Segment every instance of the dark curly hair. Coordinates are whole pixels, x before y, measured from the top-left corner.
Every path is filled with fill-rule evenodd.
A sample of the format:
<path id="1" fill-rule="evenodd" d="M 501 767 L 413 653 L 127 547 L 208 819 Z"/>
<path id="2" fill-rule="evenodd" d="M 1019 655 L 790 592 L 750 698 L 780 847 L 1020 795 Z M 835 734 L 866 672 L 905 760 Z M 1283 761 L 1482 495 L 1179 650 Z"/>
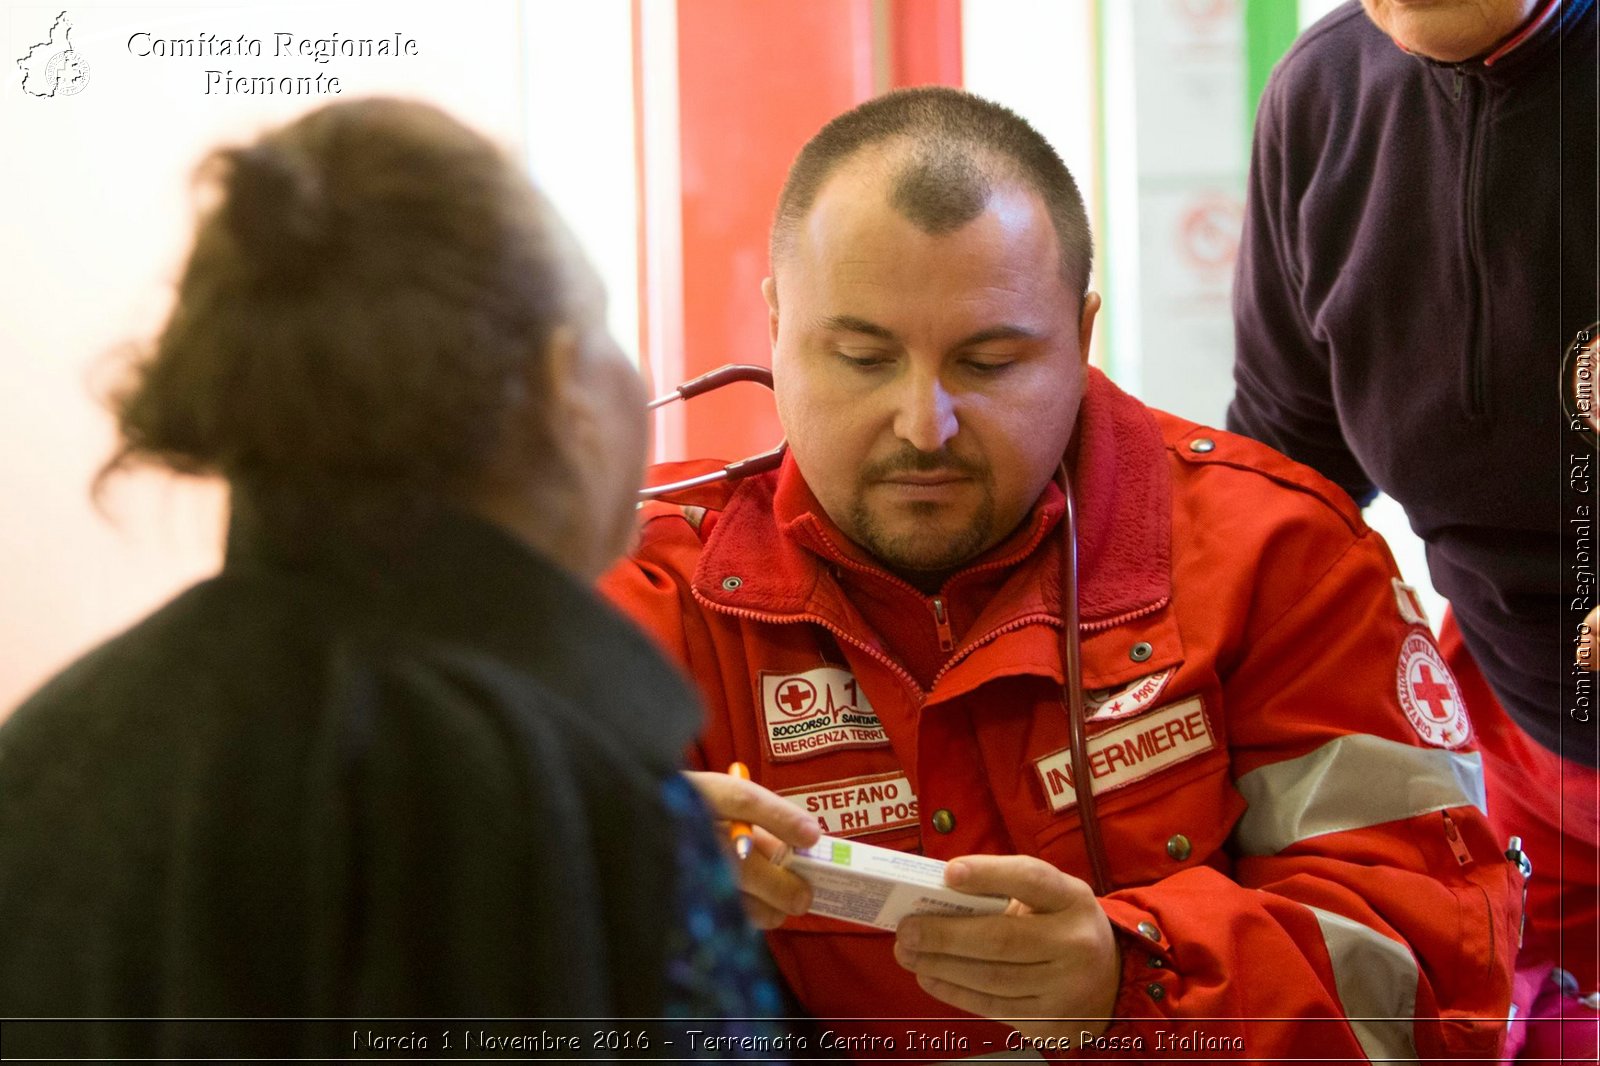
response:
<path id="1" fill-rule="evenodd" d="M 217 150 L 199 166 L 197 180 L 215 203 L 201 219 L 170 318 L 153 344 L 139 351 L 111 399 L 122 442 L 96 480 L 141 461 L 192 474 L 217 474 L 258 495 L 334 501 L 377 495 L 435 497 L 454 491 L 497 453 L 513 411 L 540 410 L 539 367 L 551 331 L 597 297 L 574 275 L 575 246 L 555 215 L 511 160 L 490 142 L 430 105 L 390 99 L 368 99 L 325 106 L 242 147 Z"/>

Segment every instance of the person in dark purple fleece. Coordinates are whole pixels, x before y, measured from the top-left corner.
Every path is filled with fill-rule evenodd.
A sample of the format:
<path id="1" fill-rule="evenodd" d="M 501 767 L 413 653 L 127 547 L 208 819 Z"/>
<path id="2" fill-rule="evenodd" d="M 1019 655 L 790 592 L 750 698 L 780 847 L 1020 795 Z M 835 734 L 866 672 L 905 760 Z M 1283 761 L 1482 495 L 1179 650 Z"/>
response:
<path id="1" fill-rule="evenodd" d="M 1596 20 L 1593 0 L 1365 0 L 1344 5 L 1305 33 L 1274 72 L 1261 102 L 1254 139 L 1248 207 L 1236 282 L 1236 391 L 1227 424 L 1319 469 L 1364 504 L 1382 490 L 1400 502 L 1425 546 L 1433 583 L 1451 601 L 1440 642 L 1465 692 L 1484 751 L 1494 820 L 1504 834 L 1521 836 L 1537 868 L 1529 884 L 1527 927 L 1519 963 L 1519 1013 L 1584 1019 L 1564 1028 L 1568 1051 L 1594 1055 L 1598 989 L 1595 675 L 1573 664 L 1593 595 L 1594 443 L 1592 428 L 1564 414 L 1559 380 L 1563 358 L 1597 319 Z M 1546 1053 L 1563 1038 L 1554 1024 L 1532 1034 L 1515 1025 L 1506 1052 Z"/>

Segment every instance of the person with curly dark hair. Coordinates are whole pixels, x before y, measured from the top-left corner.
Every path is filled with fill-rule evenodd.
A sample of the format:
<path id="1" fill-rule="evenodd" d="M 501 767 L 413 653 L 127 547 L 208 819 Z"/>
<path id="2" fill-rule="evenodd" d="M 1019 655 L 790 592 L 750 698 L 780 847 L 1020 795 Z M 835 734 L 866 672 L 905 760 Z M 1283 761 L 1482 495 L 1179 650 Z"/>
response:
<path id="1" fill-rule="evenodd" d="M 0 1013 L 21 1018 L 170 1020 L 7 1026 L 7 1052 L 123 1057 L 349 1053 L 351 1028 L 278 1025 L 235 1030 L 214 1019 L 772 1016 L 780 1004 L 703 805 L 677 769 L 700 715 L 675 670 L 589 588 L 630 539 L 646 440 L 642 383 L 604 327 L 602 286 L 557 216 L 502 150 L 443 113 L 423 104 L 378 99 L 330 105 L 202 164 L 199 181 L 216 198 L 200 223 L 169 320 L 113 398 L 122 442 L 101 477 L 141 463 L 227 479 L 232 512 L 223 569 L 62 671 L 0 728 Z M 448 1049 L 448 1021 L 421 1034 Z M 644 1022 L 627 1030 L 631 1047 L 651 1039 Z"/>

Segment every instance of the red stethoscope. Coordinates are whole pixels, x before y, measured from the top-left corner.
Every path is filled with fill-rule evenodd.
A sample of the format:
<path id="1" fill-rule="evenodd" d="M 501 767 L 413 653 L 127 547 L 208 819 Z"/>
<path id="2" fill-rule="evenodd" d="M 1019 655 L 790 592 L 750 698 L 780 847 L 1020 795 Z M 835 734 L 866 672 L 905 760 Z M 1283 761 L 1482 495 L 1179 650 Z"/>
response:
<path id="1" fill-rule="evenodd" d="M 1067 535 L 1061 538 L 1062 600 L 1063 624 L 1059 640 L 1063 672 L 1063 700 L 1067 710 L 1073 772 L 1071 776 L 1095 893 L 1104 896 L 1111 888 L 1109 865 L 1090 783 L 1086 730 L 1087 715 L 1083 697 L 1079 628 L 1077 533 L 1075 505 L 1064 460 L 1057 475 L 1065 498 L 1064 522 Z M 788 445 L 781 441 L 776 447 L 702 475 L 644 489 L 638 494 L 641 501 L 653 500 L 702 485 L 725 481 L 736 481 L 780 466 Z M 697 377 L 660 396 L 646 406 L 650 410 L 706 394 L 733 383 L 752 382 L 773 388 L 771 369 L 745 364 L 729 364 Z"/>

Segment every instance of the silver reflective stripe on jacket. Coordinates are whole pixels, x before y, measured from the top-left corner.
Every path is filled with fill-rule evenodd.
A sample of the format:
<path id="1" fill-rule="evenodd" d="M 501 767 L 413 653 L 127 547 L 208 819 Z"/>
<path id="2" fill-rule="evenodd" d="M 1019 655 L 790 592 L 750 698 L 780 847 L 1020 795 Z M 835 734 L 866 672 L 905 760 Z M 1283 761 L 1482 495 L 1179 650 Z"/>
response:
<path id="1" fill-rule="evenodd" d="M 1258 768 L 1240 777 L 1235 784 L 1249 806 L 1235 828 L 1237 844 L 1246 855 L 1272 855 L 1295 843 L 1324 834 L 1376 825 L 1452 807 L 1471 805 L 1486 811 L 1481 755 L 1418 747 L 1366 734 L 1349 734 L 1327 743 L 1299 758 Z"/>
<path id="2" fill-rule="evenodd" d="M 1366 1056 L 1373 1061 L 1416 1058 L 1413 1028 L 1418 971 L 1412 955 L 1403 945 L 1346 917 L 1309 906 L 1318 922 L 1331 960 L 1337 992 L 1343 1011 Z"/>

